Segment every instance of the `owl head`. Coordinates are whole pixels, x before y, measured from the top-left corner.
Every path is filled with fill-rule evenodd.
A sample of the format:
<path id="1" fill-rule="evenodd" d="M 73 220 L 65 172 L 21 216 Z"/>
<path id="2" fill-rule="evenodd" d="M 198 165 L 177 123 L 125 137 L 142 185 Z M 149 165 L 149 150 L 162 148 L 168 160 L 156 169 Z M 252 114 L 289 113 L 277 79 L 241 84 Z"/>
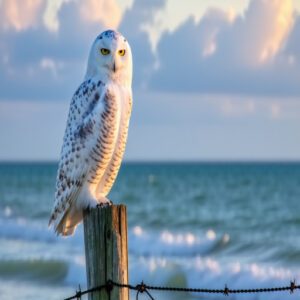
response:
<path id="1" fill-rule="evenodd" d="M 118 32 L 113 30 L 107 30 L 98 35 L 93 44 L 90 51 L 86 76 L 86 78 L 99 77 L 103 82 L 107 82 L 109 80 L 117 81 L 119 83 L 127 85 L 131 85 L 132 75 L 132 58 L 131 49 L 129 44 L 125 38 Z"/>

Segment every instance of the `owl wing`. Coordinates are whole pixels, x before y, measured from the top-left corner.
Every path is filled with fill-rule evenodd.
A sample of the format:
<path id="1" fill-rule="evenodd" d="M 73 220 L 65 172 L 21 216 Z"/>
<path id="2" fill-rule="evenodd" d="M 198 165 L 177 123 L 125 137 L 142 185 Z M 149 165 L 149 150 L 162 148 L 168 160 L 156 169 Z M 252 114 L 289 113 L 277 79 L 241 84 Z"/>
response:
<path id="1" fill-rule="evenodd" d="M 66 220 L 68 213 L 72 207 L 74 201 L 79 194 L 84 183 L 90 176 L 91 170 L 99 176 L 103 176 L 108 161 L 102 159 L 101 154 L 99 157 L 99 145 L 105 136 L 114 137 L 114 130 L 109 124 L 114 123 L 108 111 L 110 99 L 113 95 L 108 90 L 101 82 L 96 83 L 89 80 L 82 84 L 73 96 L 70 107 L 64 138 L 58 170 L 56 184 L 55 202 L 50 219 L 49 224 L 54 223 L 54 227 L 57 233 L 68 234 L 73 233 L 68 228 L 74 228 L 82 219 L 81 211 L 79 219 L 71 221 Z M 97 163 L 97 168 L 94 167 Z"/>

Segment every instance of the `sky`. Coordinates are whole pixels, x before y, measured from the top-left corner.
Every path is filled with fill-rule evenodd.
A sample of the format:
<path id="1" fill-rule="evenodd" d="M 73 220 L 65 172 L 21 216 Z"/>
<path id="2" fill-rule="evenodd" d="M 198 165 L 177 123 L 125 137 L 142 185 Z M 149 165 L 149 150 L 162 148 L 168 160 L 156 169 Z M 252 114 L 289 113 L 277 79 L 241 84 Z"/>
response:
<path id="1" fill-rule="evenodd" d="M 133 109 L 125 158 L 129 161 L 142 160 L 234 161 L 239 160 L 300 160 L 300 0 L 190 0 L 186 1 L 162 0 L 0 0 L 0 160 L 58 160 L 70 101 L 84 76 L 89 49 L 95 37 L 101 32 L 109 28 L 119 30 L 131 44 L 134 66 L 133 91 Z"/>

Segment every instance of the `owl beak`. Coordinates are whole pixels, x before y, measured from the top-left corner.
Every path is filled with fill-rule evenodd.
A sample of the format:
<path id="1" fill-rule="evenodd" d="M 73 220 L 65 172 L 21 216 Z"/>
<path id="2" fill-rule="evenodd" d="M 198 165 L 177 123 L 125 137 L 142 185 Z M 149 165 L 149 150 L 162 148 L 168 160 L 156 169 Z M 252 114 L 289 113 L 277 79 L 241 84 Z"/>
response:
<path id="1" fill-rule="evenodd" d="M 116 72 L 116 64 L 114 60 L 113 65 L 113 72 Z"/>

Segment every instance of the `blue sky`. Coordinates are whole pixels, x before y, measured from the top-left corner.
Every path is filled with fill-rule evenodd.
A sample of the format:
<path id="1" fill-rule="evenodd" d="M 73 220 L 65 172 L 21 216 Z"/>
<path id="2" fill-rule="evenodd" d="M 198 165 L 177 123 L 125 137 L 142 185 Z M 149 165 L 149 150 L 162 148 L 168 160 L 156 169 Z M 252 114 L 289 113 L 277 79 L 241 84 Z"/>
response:
<path id="1" fill-rule="evenodd" d="M 134 59 L 134 106 L 126 155 L 126 160 L 300 160 L 300 0 L 230 0 L 219 1 L 131 0 L 127 1 L 105 0 L 48 0 L 0 0 L 0 160 L 58 160 L 70 99 L 83 78 L 89 48 L 96 35 L 107 28 L 117 29 L 126 36 L 132 47 Z"/>

